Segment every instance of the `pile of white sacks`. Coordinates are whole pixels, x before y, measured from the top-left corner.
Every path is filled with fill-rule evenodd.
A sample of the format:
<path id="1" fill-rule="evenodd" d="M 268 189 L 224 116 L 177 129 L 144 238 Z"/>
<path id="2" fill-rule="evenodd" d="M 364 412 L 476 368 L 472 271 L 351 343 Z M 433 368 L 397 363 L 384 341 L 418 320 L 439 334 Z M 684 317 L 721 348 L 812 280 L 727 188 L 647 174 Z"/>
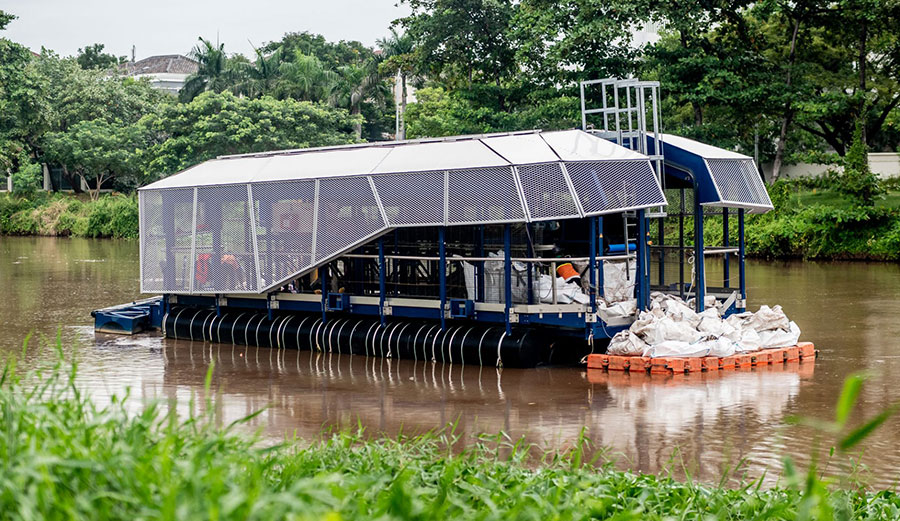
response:
<path id="1" fill-rule="evenodd" d="M 608 354 L 619 355 L 655 357 L 673 357 L 730 356 L 769 348 L 788 347 L 798 344 L 800 330 L 794 322 L 790 321 L 778 305 L 771 308 L 764 305 L 756 312 L 744 312 L 722 319 L 723 305 L 714 305 L 699 313 L 677 296 L 652 293 L 650 310 L 641 312 L 637 320 L 626 330 L 620 332 L 611 339 L 608 349 Z"/>

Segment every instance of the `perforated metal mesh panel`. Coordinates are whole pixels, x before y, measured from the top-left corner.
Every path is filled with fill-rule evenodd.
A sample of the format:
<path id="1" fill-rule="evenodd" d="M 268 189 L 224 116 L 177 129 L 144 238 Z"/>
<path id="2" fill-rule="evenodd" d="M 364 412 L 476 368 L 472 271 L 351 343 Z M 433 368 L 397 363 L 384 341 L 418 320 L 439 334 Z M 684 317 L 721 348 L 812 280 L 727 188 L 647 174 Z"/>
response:
<path id="1" fill-rule="evenodd" d="M 557 162 L 548 164 L 518 166 L 518 172 L 531 219 L 535 220 L 570 217 L 578 217 L 579 213 L 573 196 L 569 189 L 561 168 Z"/>
<path id="2" fill-rule="evenodd" d="M 444 171 L 403 174 L 395 174 L 374 176 L 373 180 L 390 224 L 394 226 L 415 225 L 435 225 L 443 223 L 444 199 Z"/>
<path id="3" fill-rule="evenodd" d="M 526 218 L 517 181 L 528 204 L 532 220 L 578 217 L 578 202 L 588 214 L 664 204 L 664 198 L 648 161 L 567 162 L 569 176 L 578 199 L 574 198 L 560 164 L 520 165 L 517 179 L 511 167 L 498 167 L 371 176 L 372 185 L 365 176 L 323 178 L 318 181 L 302 180 L 251 184 L 252 203 L 247 184 L 206 186 L 197 188 L 196 228 L 192 227 L 194 216 L 194 188 L 143 190 L 140 195 L 142 289 L 147 292 L 196 293 L 258 293 L 275 288 L 301 273 L 374 237 L 390 226 L 460 225 L 481 223 L 524 222 Z M 377 200 L 383 202 L 386 223 Z M 374 183 L 378 199 L 372 189 Z"/>
<path id="4" fill-rule="evenodd" d="M 511 169 L 506 167 L 449 171 L 449 193 L 448 222 L 459 224 L 496 222 L 524 220 L 524 213 Z"/>
<path id="5" fill-rule="evenodd" d="M 723 202 L 742 203 L 771 207 L 772 203 L 752 160 L 744 159 L 707 159 L 706 162 Z"/>
<path id="6" fill-rule="evenodd" d="M 253 245 L 253 229 L 248 201 L 247 185 L 224 185 L 198 189 L 197 202 L 198 208 L 196 257 L 195 261 L 194 292 L 203 293 L 257 292 L 257 279 Z"/>
<path id="7" fill-rule="evenodd" d="M 257 241 L 261 276 L 260 287 L 262 289 L 288 278 L 312 265 L 312 244 L 315 184 L 314 180 L 293 182 L 262 183 L 252 185 L 253 202 L 257 226 Z"/>
<path id="8" fill-rule="evenodd" d="M 143 292 L 182 291 L 189 291 L 191 266 L 190 259 L 192 214 L 193 208 L 193 188 L 142 192 L 139 196 L 139 201 L 142 279 L 141 284 Z"/>
<path id="9" fill-rule="evenodd" d="M 348 177 L 336 179 L 321 179 L 319 188 L 317 233 L 316 237 L 315 260 L 321 260 L 346 249 L 353 244 L 384 229 L 385 225 L 367 177 Z"/>
<path id="10" fill-rule="evenodd" d="M 597 214 L 621 209 L 665 205 L 666 201 L 649 161 L 600 161 L 594 162 L 565 163 L 578 196 L 585 214 Z"/>

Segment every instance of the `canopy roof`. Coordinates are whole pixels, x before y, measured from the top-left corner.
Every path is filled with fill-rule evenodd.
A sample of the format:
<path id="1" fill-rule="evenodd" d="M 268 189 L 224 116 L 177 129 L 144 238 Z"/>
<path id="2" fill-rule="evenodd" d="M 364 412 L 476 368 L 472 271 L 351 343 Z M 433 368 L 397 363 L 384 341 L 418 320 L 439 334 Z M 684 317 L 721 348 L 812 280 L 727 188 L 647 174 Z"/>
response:
<path id="1" fill-rule="evenodd" d="M 303 149 L 220 157 L 200 164 L 146 186 L 141 190 L 192 187 L 258 182 L 343 177 L 361 175 L 519 166 L 528 164 L 567 161 L 646 160 L 645 156 L 579 130 L 569 130 L 554 132 L 528 132 L 456 137 Z"/>
<path id="2" fill-rule="evenodd" d="M 755 213 L 763 213 L 774 208 L 754 162 L 751 157 L 675 135 L 663 134 L 663 152 L 667 173 L 681 177 L 691 176 L 699 192 L 699 199 L 702 204 L 709 206 L 743 208 Z"/>
<path id="3" fill-rule="evenodd" d="M 408 227 L 513 223 L 581 217 L 665 205 L 666 200 L 648 158 L 588 133 L 575 130 L 556 132 L 530 132 L 287 151 L 224 157 L 206 162 L 140 189 L 141 275 L 143 292 L 198 293 L 261 293 L 277 287 L 395 228 Z"/>

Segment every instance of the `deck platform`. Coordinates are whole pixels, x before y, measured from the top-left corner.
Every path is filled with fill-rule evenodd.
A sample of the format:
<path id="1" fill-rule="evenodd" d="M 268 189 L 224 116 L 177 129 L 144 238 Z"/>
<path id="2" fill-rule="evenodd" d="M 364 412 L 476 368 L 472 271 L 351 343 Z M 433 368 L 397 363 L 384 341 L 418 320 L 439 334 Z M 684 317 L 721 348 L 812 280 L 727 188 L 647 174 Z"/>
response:
<path id="1" fill-rule="evenodd" d="M 739 369 L 770 365 L 814 360 L 818 352 L 811 342 L 802 342 L 795 346 L 784 348 L 765 349 L 756 352 L 725 357 L 662 357 L 658 358 L 601 354 L 590 354 L 587 359 L 588 370 L 600 370 L 658 374 L 675 374 Z"/>

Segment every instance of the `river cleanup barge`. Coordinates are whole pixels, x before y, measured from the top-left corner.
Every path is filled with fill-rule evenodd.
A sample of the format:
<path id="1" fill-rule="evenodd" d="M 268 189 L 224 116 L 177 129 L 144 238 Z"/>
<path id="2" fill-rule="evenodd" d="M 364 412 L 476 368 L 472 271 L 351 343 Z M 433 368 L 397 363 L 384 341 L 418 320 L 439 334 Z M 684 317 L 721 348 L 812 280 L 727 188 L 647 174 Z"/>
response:
<path id="1" fill-rule="evenodd" d="M 139 189 L 141 292 L 160 297 L 94 312 L 97 331 L 130 333 L 155 328 L 172 338 L 471 364 L 526 367 L 585 362 L 587 354 L 604 352 L 618 333 L 621 341 L 651 305 L 651 293 L 675 296 L 698 313 L 714 306 L 721 317 L 745 312 L 744 214 L 773 208 L 752 158 L 659 131 L 658 83 L 611 79 L 584 83 L 583 88 L 599 88 L 600 109 L 583 108 L 583 119 L 602 115 L 602 123 L 579 130 L 517 132 L 292 150 L 218 157 Z M 705 222 L 723 227 L 723 245 L 703 244 Z M 707 283 L 706 259 L 722 260 L 722 283 Z M 679 223 L 678 241 L 665 236 L 666 219 Z M 699 239 L 686 244 L 685 226 Z"/>

